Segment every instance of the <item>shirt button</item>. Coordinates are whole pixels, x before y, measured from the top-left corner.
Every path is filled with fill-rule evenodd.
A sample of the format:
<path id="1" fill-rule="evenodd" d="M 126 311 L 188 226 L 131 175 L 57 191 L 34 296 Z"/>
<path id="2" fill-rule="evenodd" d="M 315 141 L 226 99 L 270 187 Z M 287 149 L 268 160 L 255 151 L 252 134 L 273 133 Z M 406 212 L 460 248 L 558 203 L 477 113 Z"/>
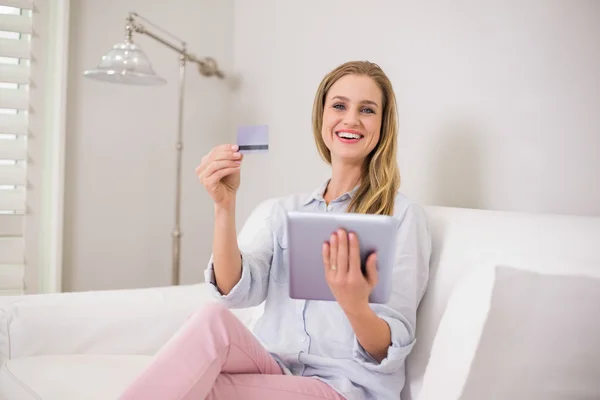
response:
<path id="1" fill-rule="evenodd" d="M 306 337 L 302 337 L 301 341 L 304 342 L 306 342 Z"/>
<path id="2" fill-rule="evenodd" d="M 330 211 L 332 210 L 332 206 L 331 205 L 327 207 L 327 210 Z"/>

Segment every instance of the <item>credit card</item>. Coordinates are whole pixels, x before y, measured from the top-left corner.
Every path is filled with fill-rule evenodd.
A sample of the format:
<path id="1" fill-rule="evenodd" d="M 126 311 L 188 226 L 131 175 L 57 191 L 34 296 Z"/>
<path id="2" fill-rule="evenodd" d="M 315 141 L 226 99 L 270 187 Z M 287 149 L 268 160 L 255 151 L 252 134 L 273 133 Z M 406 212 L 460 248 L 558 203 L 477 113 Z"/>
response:
<path id="1" fill-rule="evenodd" d="M 252 126 L 239 126 L 237 132 L 237 143 L 240 153 L 263 153 L 268 151 L 268 125 L 254 125 Z"/>

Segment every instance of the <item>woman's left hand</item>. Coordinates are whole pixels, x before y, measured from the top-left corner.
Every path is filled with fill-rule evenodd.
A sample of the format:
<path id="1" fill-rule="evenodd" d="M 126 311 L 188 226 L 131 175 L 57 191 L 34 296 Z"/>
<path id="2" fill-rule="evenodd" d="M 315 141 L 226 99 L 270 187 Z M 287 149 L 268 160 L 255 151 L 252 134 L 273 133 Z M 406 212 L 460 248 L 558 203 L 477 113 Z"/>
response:
<path id="1" fill-rule="evenodd" d="M 322 251 L 326 280 L 337 301 L 346 314 L 360 313 L 369 309 L 369 296 L 377 283 L 378 276 L 376 266 L 376 253 L 370 254 L 366 262 L 366 277 L 362 273 L 358 237 L 353 233 L 348 234 L 345 230 L 341 229 L 332 234 L 329 242 L 324 243 Z"/>

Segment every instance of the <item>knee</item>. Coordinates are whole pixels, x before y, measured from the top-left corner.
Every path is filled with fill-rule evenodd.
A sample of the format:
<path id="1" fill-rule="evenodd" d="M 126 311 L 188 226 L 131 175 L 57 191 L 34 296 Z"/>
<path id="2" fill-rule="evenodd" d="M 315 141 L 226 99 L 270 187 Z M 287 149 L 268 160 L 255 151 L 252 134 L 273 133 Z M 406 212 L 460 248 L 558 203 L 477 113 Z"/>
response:
<path id="1" fill-rule="evenodd" d="M 203 323 L 227 320 L 231 314 L 231 312 L 226 306 L 221 303 L 217 302 L 212 302 L 202 306 L 199 310 L 195 311 L 189 318 L 199 323 Z"/>
<path id="2" fill-rule="evenodd" d="M 231 313 L 231 312 L 223 303 L 217 302 L 210 302 L 202 307 L 201 313 L 211 318 L 217 318 L 222 317 Z"/>

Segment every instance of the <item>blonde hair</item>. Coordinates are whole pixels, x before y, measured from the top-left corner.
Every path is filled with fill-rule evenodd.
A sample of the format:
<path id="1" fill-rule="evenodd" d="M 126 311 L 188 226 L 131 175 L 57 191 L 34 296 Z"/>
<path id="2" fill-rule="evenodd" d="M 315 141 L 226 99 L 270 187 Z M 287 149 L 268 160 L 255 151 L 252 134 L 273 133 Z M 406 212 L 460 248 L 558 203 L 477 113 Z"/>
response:
<path id="1" fill-rule="evenodd" d="M 378 65 L 367 61 L 350 61 L 339 66 L 327 74 L 320 83 L 314 99 L 312 120 L 313 132 L 318 151 L 325 162 L 331 165 L 331 154 L 322 137 L 323 114 L 326 95 L 333 84 L 342 77 L 350 74 L 367 76 L 373 79 L 383 92 L 382 121 L 379 143 L 367 157 L 365 161 L 359 187 L 348 207 L 348 212 L 375 214 L 393 215 L 395 198 L 400 185 L 400 176 L 396 158 L 397 146 L 397 111 L 395 95 L 389 79 Z"/>

